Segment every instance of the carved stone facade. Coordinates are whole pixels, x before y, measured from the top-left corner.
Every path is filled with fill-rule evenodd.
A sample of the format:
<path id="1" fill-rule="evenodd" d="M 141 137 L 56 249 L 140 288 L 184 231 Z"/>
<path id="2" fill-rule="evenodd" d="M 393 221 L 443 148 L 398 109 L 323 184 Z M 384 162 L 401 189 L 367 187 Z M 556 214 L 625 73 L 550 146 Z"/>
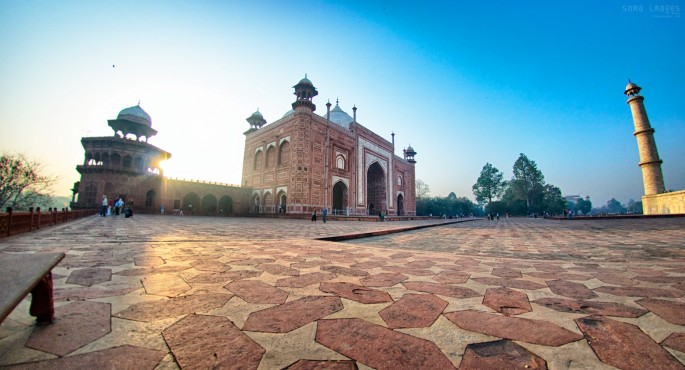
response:
<path id="1" fill-rule="evenodd" d="M 349 215 L 377 215 L 380 211 L 390 215 L 415 215 L 415 165 L 413 148 L 409 158 L 394 155 L 394 144 L 376 134 L 356 121 L 356 107 L 353 119 L 337 105 L 331 110 L 331 104 L 327 103 L 327 111 L 324 117 L 314 113 L 315 107 L 311 99 L 319 93 L 306 77 L 295 86 L 297 99 L 293 104 L 293 108 L 280 119 L 267 125 L 261 114 L 257 111 L 247 119 L 251 126 L 246 135 L 243 169 L 243 186 L 253 188 L 250 204 L 250 213 L 309 213 L 327 206 L 332 214 Z"/>

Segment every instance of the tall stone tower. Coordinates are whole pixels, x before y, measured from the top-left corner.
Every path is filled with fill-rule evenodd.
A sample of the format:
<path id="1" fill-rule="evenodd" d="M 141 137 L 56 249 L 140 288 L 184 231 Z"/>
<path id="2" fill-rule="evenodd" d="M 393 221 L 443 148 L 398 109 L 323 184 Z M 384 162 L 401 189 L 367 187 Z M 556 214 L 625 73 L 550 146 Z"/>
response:
<path id="1" fill-rule="evenodd" d="M 644 97 L 640 95 L 641 87 L 631 82 L 629 82 L 624 93 L 628 97 L 627 104 L 630 106 L 634 123 L 635 129 L 634 135 L 637 140 L 640 158 L 639 166 L 642 170 L 645 195 L 651 195 L 665 193 L 665 186 L 661 167 L 662 161 L 659 157 L 655 141 L 653 136 L 654 130 L 651 126 L 643 103 Z"/>

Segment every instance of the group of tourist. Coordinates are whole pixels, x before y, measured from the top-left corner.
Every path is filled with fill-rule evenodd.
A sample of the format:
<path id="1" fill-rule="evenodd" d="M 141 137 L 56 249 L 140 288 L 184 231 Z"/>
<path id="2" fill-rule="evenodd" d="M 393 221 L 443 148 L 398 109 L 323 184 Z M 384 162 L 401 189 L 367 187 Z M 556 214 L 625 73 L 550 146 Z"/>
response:
<path id="1" fill-rule="evenodd" d="M 125 218 L 132 217 L 133 213 L 133 202 L 131 198 L 126 204 L 121 197 L 117 197 L 115 201 L 108 199 L 106 195 L 103 195 L 102 200 L 101 207 L 100 216 L 105 217 L 115 215 L 113 216 L 118 216 L 123 211 Z"/>
<path id="2" fill-rule="evenodd" d="M 328 208 L 326 207 L 324 207 L 321 212 L 322 216 L 322 219 L 323 223 L 326 223 L 327 219 L 328 212 Z M 311 220 L 312 222 L 316 222 L 317 220 L 317 211 L 318 210 L 314 209 L 311 216 Z"/>

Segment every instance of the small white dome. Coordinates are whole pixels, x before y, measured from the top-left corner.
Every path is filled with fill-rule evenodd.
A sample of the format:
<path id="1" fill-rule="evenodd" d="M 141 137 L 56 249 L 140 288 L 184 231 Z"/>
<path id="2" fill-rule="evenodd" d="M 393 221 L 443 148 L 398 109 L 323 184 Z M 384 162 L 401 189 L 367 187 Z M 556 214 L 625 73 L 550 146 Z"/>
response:
<path id="1" fill-rule="evenodd" d="M 126 108 L 120 111 L 117 117 L 118 120 L 126 120 L 142 124 L 151 127 L 151 117 L 138 105 L 132 107 Z"/>

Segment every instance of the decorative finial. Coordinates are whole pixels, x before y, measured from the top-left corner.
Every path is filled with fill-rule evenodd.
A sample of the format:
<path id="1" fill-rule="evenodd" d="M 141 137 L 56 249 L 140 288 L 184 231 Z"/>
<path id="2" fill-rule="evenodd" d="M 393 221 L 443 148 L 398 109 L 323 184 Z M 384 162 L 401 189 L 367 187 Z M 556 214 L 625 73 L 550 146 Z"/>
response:
<path id="1" fill-rule="evenodd" d="M 629 83 L 631 83 L 633 82 L 629 79 L 631 78 L 628 78 Z"/>
<path id="2" fill-rule="evenodd" d="M 307 79 L 307 73 L 305 73 L 305 79 Z"/>
<path id="3" fill-rule="evenodd" d="M 340 105 L 339 104 L 339 100 L 340 99 L 336 98 L 336 106 Z"/>
<path id="4" fill-rule="evenodd" d="M 257 108 L 257 112 L 259 112 L 259 105 Z"/>
<path id="5" fill-rule="evenodd" d="M 140 106 L 140 100 L 139 100 L 137 105 Z"/>

